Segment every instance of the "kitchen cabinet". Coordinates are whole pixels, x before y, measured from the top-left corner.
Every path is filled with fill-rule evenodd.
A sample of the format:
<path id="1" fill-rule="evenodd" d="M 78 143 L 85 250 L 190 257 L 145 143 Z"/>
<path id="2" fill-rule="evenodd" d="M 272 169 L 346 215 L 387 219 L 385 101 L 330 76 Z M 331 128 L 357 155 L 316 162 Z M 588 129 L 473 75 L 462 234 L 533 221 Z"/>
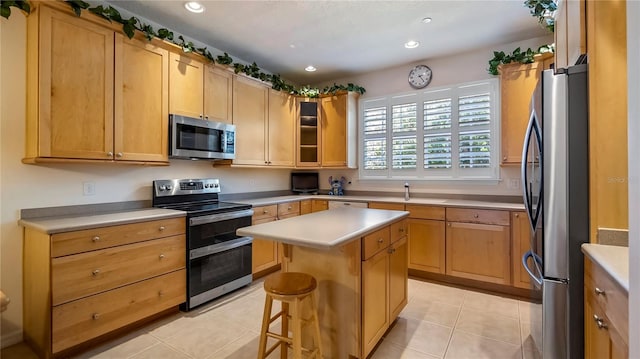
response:
<path id="1" fill-rule="evenodd" d="M 295 130 L 293 97 L 285 93 L 272 90 L 263 84 L 253 80 L 238 76 L 234 80 L 234 94 L 233 98 L 234 118 L 234 124 L 236 128 L 236 157 L 233 161 L 234 165 L 289 167 L 295 167 L 294 154 L 294 146 Z"/>
<path id="2" fill-rule="evenodd" d="M 522 265 L 522 258 L 525 253 L 531 249 L 531 232 L 529 220 L 526 212 L 511 212 L 511 232 L 512 256 L 513 286 L 518 288 L 529 289 L 531 288 L 530 276 Z M 541 253 L 541 235 L 542 231 L 538 230 L 536 233 L 539 237 L 536 242 L 538 246 L 537 253 Z M 534 274 L 535 272 L 534 268 L 530 268 Z"/>
<path id="3" fill-rule="evenodd" d="M 168 52 L 159 46 L 160 41 L 145 42 L 138 39 L 124 39 L 121 34 L 106 26 L 101 26 L 89 19 L 97 20 L 95 15 L 79 18 L 56 2 L 39 3 L 27 20 L 29 34 L 27 43 L 29 58 L 27 65 L 27 136 L 25 163 L 56 162 L 85 162 L 89 161 L 158 164 L 168 164 L 166 139 L 168 102 Z"/>
<path id="4" fill-rule="evenodd" d="M 511 252 L 509 222 L 509 212 L 504 211 L 455 208 L 446 208 L 446 274 L 452 276 L 505 285 L 511 285 Z"/>
<path id="5" fill-rule="evenodd" d="M 254 238 L 252 245 L 252 272 L 254 279 L 258 278 L 275 270 L 276 270 L 279 263 L 278 247 L 276 242 L 270 240 L 258 238 Z M 278 212 L 278 205 L 273 205 L 253 207 L 254 213 L 252 220 L 253 225 L 271 222 L 277 220 Z"/>
<path id="6" fill-rule="evenodd" d="M 576 63 L 580 55 L 587 53 L 586 42 L 586 15 L 585 13 L 587 0 L 568 0 L 559 3 L 555 16 L 555 27 L 554 31 L 555 47 L 555 68 L 565 68 Z"/>
<path id="7" fill-rule="evenodd" d="M 627 37 L 626 14 L 627 2 L 620 0 L 610 1 L 587 1 L 586 7 L 587 25 L 587 35 L 589 98 L 589 147 L 590 195 L 589 199 L 590 213 L 590 239 L 595 240 L 599 228 L 629 229 L 628 201 L 629 193 L 627 113 L 628 102 L 627 87 Z"/>
<path id="8" fill-rule="evenodd" d="M 49 235 L 30 228 L 24 229 L 24 308 L 24 340 L 40 357 L 64 356 L 76 346 L 172 308 L 176 308 L 186 300 L 186 279 L 185 218 L 172 218 L 53 234 Z"/>
<path id="9" fill-rule="evenodd" d="M 231 72 L 213 65 L 206 64 L 193 56 L 183 53 L 171 52 L 170 59 L 170 90 L 169 97 L 170 101 L 169 112 L 175 114 L 189 117 L 228 123 L 232 123 L 232 87 L 233 76 Z"/>
<path id="10" fill-rule="evenodd" d="M 326 200 L 317 200 L 313 199 L 315 200 L 311 200 L 311 210 L 312 212 L 316 212 L 329 209 L 328 208 L 328 201 Z"/>
<path id="11" fill-rule="evenodd" d="M 356 155 L 357 147 L 357 93 L 353 92 L 345 93 L 322 98 L 320 103 L 321 113 L 321 154 L 320 158 L 322 167 L 357 168 L 357 162 Z"/>
<path id="12" fill-rule="evenodd" d="M 312 213 L 312 200 L 304 200 L 300 201 L 300 214 L 302 215 Z"/>
<path id="13" fill-rule="evenodd" d="M 367 208 L 368 204 L 365 202 L 342 201 L 341 201 L 328 201 L 328 209 L 332 209 L 349 207 L 356 208 Z"/>
<path id="14" fill-rule="evenodd" d="M 406 206 L 402 203 L 382 202 L 369 202 L 368 204 L 368 208 L 377 209 L 395 210 L 404 211 Z"/>
<path id="15" fill-rule="evenodd" d="M 408 281 L 407 258 L 407 240 L 406 233 L 407 221 L 402 220 L 362 238 L 362 315 L 363 357 L 367 356 L 382 337 L 390 325 L 407 304 L 408 297 L 407 286 Z"/>
<path id="16" fill-rule="evenodd" d="M 411 204 L 406 204 L 405 209 L 410 212 L 408 223 L 408 245 L 409 249 L 408 260 L 409 269 L 419 270 L 429 272 L 444 274 L 445 270 L 446 246 L 445 242 L 446 238 L 445 233 L 445 208 L 441 207 Z"/>
<path id="17" fill-rule="evenodd" d="M 585 329 L 585 359 L 609 359 L 628 358 L 628 292 L 621 287 L 597 264 L 585 257 L 584 297 Z"/>
<path id="18" fill-rule="evenodd" d="M 297 115 L 297 122 L 296 145 L 297 150 L 296 163 L 296 167 L 320 167 L 320 153 L 319 148 L 320 144 L 321 128 L 319 103 L 316 99 L 302 98 L 296 99 Z"/>
<path id="19" fill-rule="evenodd" d="M 537 57 L 535 63 L 527 64 L 513 63 L 500 66 L 501 108 L 501 165 L 519 165 L 521 161 L 524 136 L 530 116 L 530 103 L 533 92 L 540 78 L 544 66 L 542 57 Z"/>

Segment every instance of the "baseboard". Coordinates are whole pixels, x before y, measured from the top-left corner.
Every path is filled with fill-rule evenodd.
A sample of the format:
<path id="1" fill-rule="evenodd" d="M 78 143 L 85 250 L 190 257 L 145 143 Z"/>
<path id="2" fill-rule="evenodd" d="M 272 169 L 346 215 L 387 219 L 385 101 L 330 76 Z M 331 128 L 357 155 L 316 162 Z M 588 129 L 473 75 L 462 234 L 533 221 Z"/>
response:
<path id="1" fill-rule="evenodd" d="M 0 338 L 0 348 L 4 349 L 5 348 L 19 343 L 23 341 L 23 334 L 22 330 L 15 330 L 8 334 L 3 332 L 1 337 Z"/>

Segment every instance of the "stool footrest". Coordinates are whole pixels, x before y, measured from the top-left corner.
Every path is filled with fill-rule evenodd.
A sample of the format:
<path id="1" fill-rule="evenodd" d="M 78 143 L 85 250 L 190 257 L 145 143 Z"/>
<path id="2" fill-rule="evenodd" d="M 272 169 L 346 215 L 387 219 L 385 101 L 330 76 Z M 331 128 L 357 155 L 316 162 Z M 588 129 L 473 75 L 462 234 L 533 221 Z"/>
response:
<path id="1" fill-rule="evenodd" d="M 276 314 L 272 317 L 270 318 L 269 323 L 270 324 L 276 320 L 284 315 L 286 315 L 286 312 L 283 310 L 282 310 Z"/>
<path id="2" fill-rule="evenodd" d="M 277 334 L 268 331 L 266 334 L 267 337 L 270 337 L 278 340 L 282 342 L 285 342 L 289 344 L 292 344 L 293 342 L 291 338 L 282 336 L 282 335 Z"/>

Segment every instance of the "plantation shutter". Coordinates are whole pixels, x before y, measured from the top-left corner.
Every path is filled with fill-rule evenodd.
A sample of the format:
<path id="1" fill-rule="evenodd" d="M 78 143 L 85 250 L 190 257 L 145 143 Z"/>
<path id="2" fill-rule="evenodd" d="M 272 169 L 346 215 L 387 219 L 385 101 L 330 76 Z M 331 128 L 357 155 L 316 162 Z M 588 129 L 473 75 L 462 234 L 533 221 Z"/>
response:
<path id="1" fill-rule="evenodd" d="M 459 133 L 458 137 L 459 149 L 459 168 L 489 168 L 491 165 L 491 114 L 490 93 L 475 94 L 477 95 L 461 96 L 458 101 L 458 119 Z"/>
<path id="2" fill-rule="evenodd" d="M 416 133 L 417 127 L 417 103 L 410 103 L 406 104 L 392 105 L 392 144 L 391 148 L 392 164 L 392 169 L 415 169 L 417 161 L 417 137 Z"/>
<path id="3" fill-rule="evenodd" d="M 387 169 L 387 147 L 386 143 L 387 123 L 387 107 L 376 107 L 364 110 L 363 121 L 363 129 L 364 138 L 363 151 L 364 155 L 363 158 L 364 162 L 363 167 L 366 170 L 382 170 Z"/>
<path id="4" fill-rule="evenodd" d="M 451 150 L 452 144 L 451 124 L 452 124 L 452 98 L 444 98 L 435 100 L 425 101 L 424 106 L 424 169 L 444 169 L 451 168 L 452 164 Z"/>

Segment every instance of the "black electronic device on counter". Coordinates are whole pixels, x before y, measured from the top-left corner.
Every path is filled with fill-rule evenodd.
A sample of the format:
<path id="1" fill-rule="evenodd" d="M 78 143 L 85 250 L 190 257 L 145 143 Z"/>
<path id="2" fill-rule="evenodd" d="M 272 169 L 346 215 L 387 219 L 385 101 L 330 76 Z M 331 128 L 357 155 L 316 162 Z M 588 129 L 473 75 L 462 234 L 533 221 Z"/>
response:
<path id="1" fill-rule="evenodd" d="M 295 193 L 313 194 L 319 192 L 319 176 L 318 172 L 291 172 L 291 191 Z"/>

